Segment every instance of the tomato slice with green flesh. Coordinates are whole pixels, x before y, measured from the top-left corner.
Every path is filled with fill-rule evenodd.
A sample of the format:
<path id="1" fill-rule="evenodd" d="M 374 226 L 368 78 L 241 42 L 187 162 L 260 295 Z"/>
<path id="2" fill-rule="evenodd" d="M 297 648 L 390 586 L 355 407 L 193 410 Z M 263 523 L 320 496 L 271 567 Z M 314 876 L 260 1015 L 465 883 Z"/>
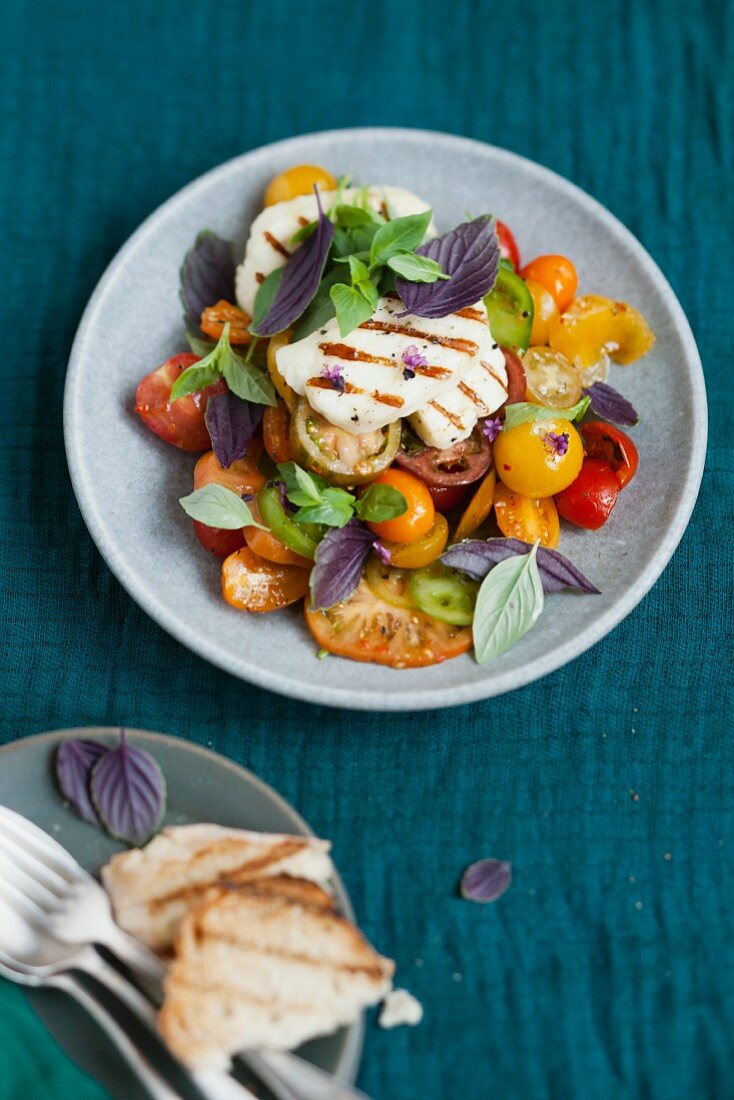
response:
<path id="1" fill-rule="evenodd" d="M 354 435 L 332 425 L 312 408 L 305 399 L 301 397 L 292 416 L 290 433 L 291 447 L 295 460 L 326 479 L 334 486 L 352 486 L 372 481 L 392 464 L 400 445 L 401 427 L 400 420 L 374 432 Z"/>
<path id="2" fill-rule="evenodd" d="M 277 610 L 297 601 L 307 594 L 309 586 L 309 572 L 299 567 L 272 563 L 254 554 L 247 546 L 228 557 L 223 561 L 221 579 L 223 596 L 227 603 L 239 610 L 261 613 Z"/>
<path id="3" fill-rule="evenodd" d="M 516 274 L 504 267 L 500 267 L 495 284 L 492 290 L 484 299 L 492 335 L 498 343 L 511 349 L 525 351 L 529 345 L 533 319 L 533 299 L 523 280 Z"/>
<path id="4" fill-rule="evenodd" d="M 187 352 L 171 358 L 143 378 L 137 388 L 135 410 L 149 429 L 165 441 L 185 451 L 200 452 L 210 450 L 211 443 L 204 417 L 209 396 L 227 391 L 226 384 L 221 380 L 195 393 L 171 403 L 170 398 L 172 386 L 184 370 L 199 361 L 199 357 Z"/>
<path id="5" fill-rule="evenodd" d="M 457 627 L 438 620 L 418 610 L 398 607 L 378 597 L 363 578 L 355 591 L 348 600 L 329 609 L 316 611 L 306 605 L 306 621 L 318 645 L 332 653 L 354 660 L 381 664 L 396 668 L 413 668 L 433 665 L 467 652 L 472 647 L 472 632 L 470 627 Z"/>
<path id="6" fill-rule="evenodd" d="M 495 490 L 494 499 L 496 520 L 502 534 L 508 538 L 515 538 L 533 544 L 538 538 L 542 546 L 553 549 L 557 548 L 560 538 L 560 527 L 557 510 L 552 497 L 539 499 L 526 497 L 509 490 L 503 483 L 498 483 Z"/>
<path id="7" fill-rule="evenodd" d="M 634 478 L 639 462 L 639 456 L 636 446 L 629 436 L 614 426 L 602 421 L 591 421 L 580 426 L 584 443 L 584 447 L 587 457 L 604 460 L 615 473 L 621 490 Z"/>
<path id="8" fill-rule="evenodd" d="M 391 563 L 398 568 L 412 569 L 425 567 L 438 558 L 443 551 L 448 540 L 449 528 L 446 518 L 440 513 L 435 513 L 433 524 L 427 533 L 421 538 L 411 543 L 401 543 L 391 542 L 381 539 L 382 545 L 389 551 Z"/>
<path id="9" fill-rule="evenodd" d="M 295 521 L 286 511 L 282 501 L 280 489 L 276 486 L 270 485 L 261 489 L 257 496 L 257 507 L 263 522 L 286 547 L 301 557 L 313 560 L 317 548 L 326 528 L 316 524 L 302 524 Z"/>
<path id="10" fill-rule="evenodd" d="M 410 428 L 404 425 L 402 432 L 403 446 L 395 457 L 395 464 L 415 475 L 426 484 L 428 488 L 465 486 L 473 483 L 485 474 L 492 461 L 492 451 L 490 441 L 479 431 L 475 431 L 469 438 L 443 450 L 422 446 Z"/>
<path id="11" fill-rule="evenodd" d="M 455 626 L 468 626 L 472 623 L 479 583 L 462 574 L 436 563 L 429 568 L 414 571 L 410 578 L 410 593 L 416 606 L 434 618 Z"/>
<path id="12" fill-rule="evenodd" d="M 619 491 L 619 484 L 616 474 L 605 461 L 595 458 L 585 458 L 581 470 L 574 482 L 554 498 L 558 513 L 569 522 L 585 529 L 596 530 L 606 522 L 616 503 Z"/>
<path id="13" fill-rule="evenodd" d="M 408 570 L 396 568 L 383 564 L 377 555 L 372 555 L 368 560 L 364 573 L 364 578 L 369 587 L 376 596 L 396 607 L 411 608 L 415 606 L 410 594 L 409 586 L 410 574 Z"/>
<path id="14" fill-rule="evenodd" d="M 454 541 L 458 542 L 469 537 L 485 522 L 491 511 L 494 500 L 496 481 L 496 474 L 493 467 L 487 474 L 474 494 L 467 508 L 461 518 L 454 534 Z"/>

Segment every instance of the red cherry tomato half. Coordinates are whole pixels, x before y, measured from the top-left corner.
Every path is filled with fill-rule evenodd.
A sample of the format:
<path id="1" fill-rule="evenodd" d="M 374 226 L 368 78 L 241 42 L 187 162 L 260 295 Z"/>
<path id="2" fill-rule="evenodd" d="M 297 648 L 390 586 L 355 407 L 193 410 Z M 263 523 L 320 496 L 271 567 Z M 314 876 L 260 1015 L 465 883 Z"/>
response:
<path id="1" fill-rule="evenodd" d="M 520 267 L 520 253 L 514 235 L 507 225 L 501 221 L 496 221 L 496 229 L 501 255 L 504 258 L 510 260 L 517 271 Z"/>
<path id="2" fill-rule="evenodd" d="M 630 437 L 616 427 L 602 421 L 591 421 L 581 426 L 585 452 L 588 457 L 602 460 L 608 464 L 615 474 L 620 488 L 624 488 L 633 478 L 638 468 L 639 456 L 637 449 Z"/>
<path id="3" fill-rule="evenodd" d="M 193 521 L 194 531 L 202 547 L 216 557 L 222 559 L 242 548 L 245 544 L 243 529 L 225 529 L 209 526 L 197 521 Z"/>
<path id="4" fill-rule="evenodd" d="M 470 487 L 465 485 L 449 486 L 435 486 L 427 485 L 428 489 L 434 504 L 436 510 L 442 513 L 448 513 L 463 503 L 469 491 Z"/>
<path id="5" fill-rule="evenodd" d="M 202 390 L 171 403 L 170 395 L 173 384 L 183 371 L 198 361 L 198 357 L 188 352 L 171 358 L 142 379 L 137 389 L 135 411 L 155 434 L 167 442 L 185 451 L 202 452 L 210 449 L 211 443 L 204 419 L 208 398 L 211 394 L 226 392 L 226 385 L 222 379 Z"/>
<path id="6" fill-rule="evenodd" d="M 507 404 L 524 402 L 526 393 L 526 374 L 520 358 L 513 352 L 502 346 L 504 356 L 508 382 L 508 393 Z"/>
<path id="7" fill-rule="evenodd" d="M 554 497 L 558 513 L 566 520 L 577 526 L 592 530 L 600 528 L 607 520 L 616 503 L 619 491 L 619 485 L 616 474 L 605 461 L 595 458 L 586 458 L 583 462 L 581 471 L 573 483 Z"/>

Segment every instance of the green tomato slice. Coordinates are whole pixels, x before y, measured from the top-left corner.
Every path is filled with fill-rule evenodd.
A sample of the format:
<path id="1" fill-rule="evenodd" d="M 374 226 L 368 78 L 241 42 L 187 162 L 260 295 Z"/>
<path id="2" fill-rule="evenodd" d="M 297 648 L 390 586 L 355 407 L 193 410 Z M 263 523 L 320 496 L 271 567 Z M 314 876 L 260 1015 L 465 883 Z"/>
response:
<path id="1" fill-rule="evenodd" d="M 316 548 L 323 537 L 325 529 L 322 525 L 297 523 L 286 511 L 283 505 L 279 488 L 275 486 L 266 486 L 257 493 L 257 505 L 262 521 L 285 546 L 292 551 L 311 560 L 315 557 Z"/>
<path id="2" fill-rule="evenodd" d="M 410 593 L 416 606 L 436 619 L 457 626 L 467 626 L 472 623 L 479 584 L 462 574 L 436 563 L 427 568 L 413 571 L 410 580 Z"/>
<path id="3" fill-rule="evenodd" d="M 366 566 L 364 576 L 368 586 L 375 595 L 396 607 L 411 608 L 415 607 L 409 588 L 410 576 L 410 570 L 396 568 L 383 564 L 377 555 L 371 555 Z"/>
<path id="4" fill-rule="evenodd" d="M 362 434 L 353 434 L 331 424 L 322 416 L 313 410 L 305 398 L 300 398 L 291 421 L 291 446 L 295 460 L 326 479 L 334 486 L 352 486 L 368 482 L 391 465 L 400 446 L 401 424 L 399 420 L 379 430 Z"/>
<path id="5" fill-rule="evenodd" d="M 484 299 L 492 335 L 499 344 L 512 350 L 524 352 L 528 348 L 532 329 L 534 310 L 532 297 L 524 281 L 516 273 L 500 265 L 496 282 L 492 290 Z"/>

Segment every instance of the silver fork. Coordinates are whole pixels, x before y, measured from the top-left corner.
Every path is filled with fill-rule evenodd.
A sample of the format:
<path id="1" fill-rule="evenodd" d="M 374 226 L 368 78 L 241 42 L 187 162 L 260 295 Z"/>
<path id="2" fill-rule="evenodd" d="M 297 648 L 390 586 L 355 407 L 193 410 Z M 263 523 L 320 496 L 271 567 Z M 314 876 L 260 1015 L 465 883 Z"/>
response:
<path id="1" fill-rule="evenodd" d="M 165 968 L 156 955 L 115 924 L 108 895 L 92 876 L 88 874 L 58 842 L 21 815 L 0 806 L 0 860 L 15 870 L 13 886 L 40 910 L 49 934 L 66 943 L 85 945 L 94 962 L 85 953 L 79 966 L 112 989 L 147 1024 L 155 1029 L 155 1015 L 150 1004 L 88 945 L 95 943 L 105 946 L 142 979 L 151 996 L 160 1000 L 160 984 Z M 290 1052 L 242 1052 L 241 1059 L 279 1100 L 370 1100 L 362 1093 Z M 250 1095 L 228 1074 L 215 1070 L 205 1070 L 193 1074 L 197 1086 L 208 1096 L 230 1095 L 230 1086 L 240 1090 L 239 1096 Z"/>

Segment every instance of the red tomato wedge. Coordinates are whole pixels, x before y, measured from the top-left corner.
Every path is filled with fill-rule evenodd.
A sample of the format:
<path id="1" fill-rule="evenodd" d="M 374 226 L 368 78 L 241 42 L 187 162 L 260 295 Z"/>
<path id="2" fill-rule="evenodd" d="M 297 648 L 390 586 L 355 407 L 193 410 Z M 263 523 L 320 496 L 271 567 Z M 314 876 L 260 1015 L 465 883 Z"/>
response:
<path id="1" fill-rule="evenodd" d="M 292 461 L 293 457 L 290 441 L 290 415 L 284 402 L 280 399 L 277 405 L 266 407 L 263 417 L 263 441 L 266 452 L 276 464 Z"/>
<path id="2" fill-rule="evenodd" d="M 171 358 L 142 379 L 137 389 L 135 410 L 151 431 L 167 442 L 185 451 L 200 452 L 209 450 L 211 443 L 204 419 L 209 395 L 226 392 L 226 384 L 222 379 L 202 390 L 171 403 L 170 395 L 173 384 L 184 370 L 199 361 L 199 357 L 189 353 L 184 353 Z"/>
<path id="3" fill-rule="evenodd" d="M 500 251 L 502 257 L 511 261 L 517 271 L 520 267 L 520 253 L 513 233 L 506 224 L 498 220 L 496 223 L 496 230 Z"/>
<path id="4" fill-rule="evenodd" d="M 377 596 L 363 578 L 350 599 L 329 609 L 316 611 L 306 606 L 306 622 L 319 646 L 335 654 L 359 661 L 376 663 L 396 668 L 416 668 L 440 663 L 468 651 L 473 643 L 471 627 L 457 627 L 437 620 L 419 610 L 396 606 Z"/>
<path id="5" fill-rule="evenodd" d="M 507 348 L 502 347 L 508 379 L 508 393 L 507 404 L 511 404 L 525 401 L 526 389 L 526 375 L 522 362 L 518 356 Z"/>
<path id="6" fill-rule="evenodd" d="M 639 462 L 639 456 L 636 446 L 628 435 L 609 423 L 601 421 L 591 421 L 581 426 L 585 452 L 588 457 L 605 461 L 615 473 L 621 490 L 634 478 Z"/>

